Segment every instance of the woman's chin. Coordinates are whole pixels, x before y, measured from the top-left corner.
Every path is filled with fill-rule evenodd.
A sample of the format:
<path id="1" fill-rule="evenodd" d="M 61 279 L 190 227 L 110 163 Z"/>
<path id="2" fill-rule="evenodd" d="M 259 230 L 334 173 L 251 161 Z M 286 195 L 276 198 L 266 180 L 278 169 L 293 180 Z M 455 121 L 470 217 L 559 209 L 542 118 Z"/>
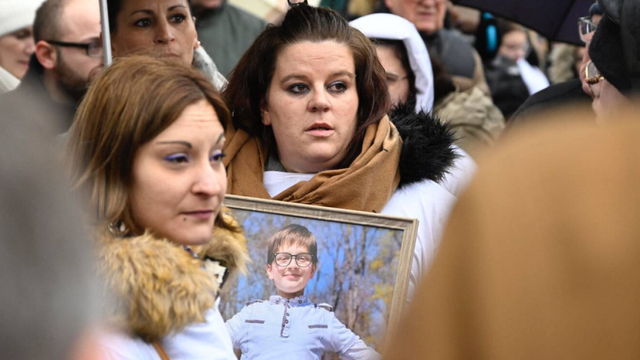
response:
<path id="1" fill-rule="evenodd" d="M 170 238 L 174 242 L 181 245 L 193 246 L 204 245 L 208 243 L 211 239 L 213 233 L 213 229 L 209 230 L 199 230 L 194 229 L 193 231 L 190 231 L 184 234 L 177 234 Z"/>

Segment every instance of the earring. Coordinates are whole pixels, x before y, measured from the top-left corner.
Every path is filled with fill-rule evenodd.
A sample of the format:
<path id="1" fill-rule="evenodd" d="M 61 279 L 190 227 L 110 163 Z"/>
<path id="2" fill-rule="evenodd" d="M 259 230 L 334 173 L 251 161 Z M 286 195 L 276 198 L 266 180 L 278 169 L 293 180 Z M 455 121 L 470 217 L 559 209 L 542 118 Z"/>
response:
<path id="1" fill-rule="evenodd" d="M 129 231 L 126 226 L 124 222 L 120 220 L 116 220 L 108 225 L 108 231 L 113 235 L 117 237 L 124 237 Z"/>

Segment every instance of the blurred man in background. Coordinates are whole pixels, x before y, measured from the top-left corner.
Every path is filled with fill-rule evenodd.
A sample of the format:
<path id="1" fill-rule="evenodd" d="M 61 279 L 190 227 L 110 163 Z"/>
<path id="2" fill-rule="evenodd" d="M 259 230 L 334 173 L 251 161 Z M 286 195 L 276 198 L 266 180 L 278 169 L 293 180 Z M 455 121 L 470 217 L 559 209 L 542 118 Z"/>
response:
<path id="1" fill-rule="evenodd" d="M 238 61 L 255 39 L 265 28 L 267 22 L 232 5 L 226 0 L 192 0 L 193 13 L 196 18 L 196 27 L 201 44 L 215 63 L 222 74 L 227 77 Z"/>
<path id="2" fill-rule="evenodd" d="M 405 18 L 413 23 L 420 33 L 431 56 L 435 56 L 444 64 L 451 75 L 455 84 L 463 91 L 475 86 L 482 90 L 485 94 L 489 94 L 489 89 L 486 82 L 481 59 L 473 47 L 454 31 L 444 28 L 444 21 L 447 9 L 446 0 L 384 0 L 385 4 L 392 13 Z"/>
<path id="3" fill-rule="evenodd" d="M 17 99 L 29 99 L 29 107 L 38 107 L 42 113 L 49 113 L 52 122 L 57 123 L 58 132 L 65 132 L 71 124 L 78 104 L 86 91 L 92 72 L 102 64 L 102 49 L 100 39 L 100 23 L 99 2 L 91 0 L 47 0 L 37 11 L 34 23 L 35 53 L 31 56 L 28 71 L 19 87 L 15 90 L 0 97 L 0 106 L 3 110 L 10 111 L 13 118 L 29 121 L 25 116 L 26 109 L 17 105 Z"/>

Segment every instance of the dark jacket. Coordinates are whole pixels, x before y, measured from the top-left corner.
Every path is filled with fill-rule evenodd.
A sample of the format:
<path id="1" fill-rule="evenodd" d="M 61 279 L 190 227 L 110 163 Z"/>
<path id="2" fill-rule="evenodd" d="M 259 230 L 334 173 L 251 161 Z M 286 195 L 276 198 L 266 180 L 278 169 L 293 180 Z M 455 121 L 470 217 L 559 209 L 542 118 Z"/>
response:
<path id="1" fill-rule="evenodd" d="M 215 9 L 207 9 L 197 15 L 196 22 L 196 28 L 201 44 L 209 55 L 214 61 L 220 72 L 227 77 L 244 53 L 250 46 L 258 35 L 264 30 L 267 24 L 265 21 L 246 12 L 230 4 L 225 0 L 219 8 Z"/>
<path id="2" fill-rule="evenodd" d="M 499 55 L 485 66 L 485 73 L 494 103 L 501 111 L 507 121 L 526 100 L 529 96 L 529 91 L 524 81 L 521 76 L 520 71 L 516 63 L 512 60 L 503 56 Z"/>
<path id="3" fill-rule="evenodd" d="M 54 127 L 58 133 L 65 133 L 72 124 L 76 109 L 76 104 L 68 104 L 58 102 L 52 99 L 44 85 L 44 69 L 38 61 L 34 54 L 30 60 L 29 69 L 18 87 L 13 91 L 0 95 L 0 112 L 4 116 L 17 120 L 28 121 L 36 114 L 47 117 L 54 123 Z"/>
<path id="4" fill-rule="evenodd" d="M 586 111 L 592 112 L 591 107 L 592 99 L 583 91 L 581 79 L 573 79 L 568 81 L 552 85 L 528 98 L 520 107 L 512 117 L 507 126 L 507 131 L 533 119 L 546 112 L 556 110 L 561 107 L 571 105 L 575 105 L 579 106 Z"/>

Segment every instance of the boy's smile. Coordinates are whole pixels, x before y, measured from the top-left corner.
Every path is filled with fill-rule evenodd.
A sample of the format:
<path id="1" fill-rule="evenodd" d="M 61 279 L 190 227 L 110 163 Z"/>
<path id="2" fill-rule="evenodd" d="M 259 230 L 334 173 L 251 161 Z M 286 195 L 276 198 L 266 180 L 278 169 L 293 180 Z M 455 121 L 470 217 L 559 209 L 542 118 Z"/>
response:
<path id="1" fill-rule="evenodd" d="M 304 294 L 304 289 L 309 281 L 315 273 L 316 269 L 316 263 L 306 267 L 299 267 L 294 259 L 292 259 L 288 266 L 281 267 L 275 264 L 275 261 L 267 265 L 267 272 L 269 279 L 273 280 L 279 296 L 290 299 Z M 308 253 L 309 249 L 303 246 L 286 244 L 279 248 L 277 252 L 286 252 L 295 255 L 302 253 Z"/>

